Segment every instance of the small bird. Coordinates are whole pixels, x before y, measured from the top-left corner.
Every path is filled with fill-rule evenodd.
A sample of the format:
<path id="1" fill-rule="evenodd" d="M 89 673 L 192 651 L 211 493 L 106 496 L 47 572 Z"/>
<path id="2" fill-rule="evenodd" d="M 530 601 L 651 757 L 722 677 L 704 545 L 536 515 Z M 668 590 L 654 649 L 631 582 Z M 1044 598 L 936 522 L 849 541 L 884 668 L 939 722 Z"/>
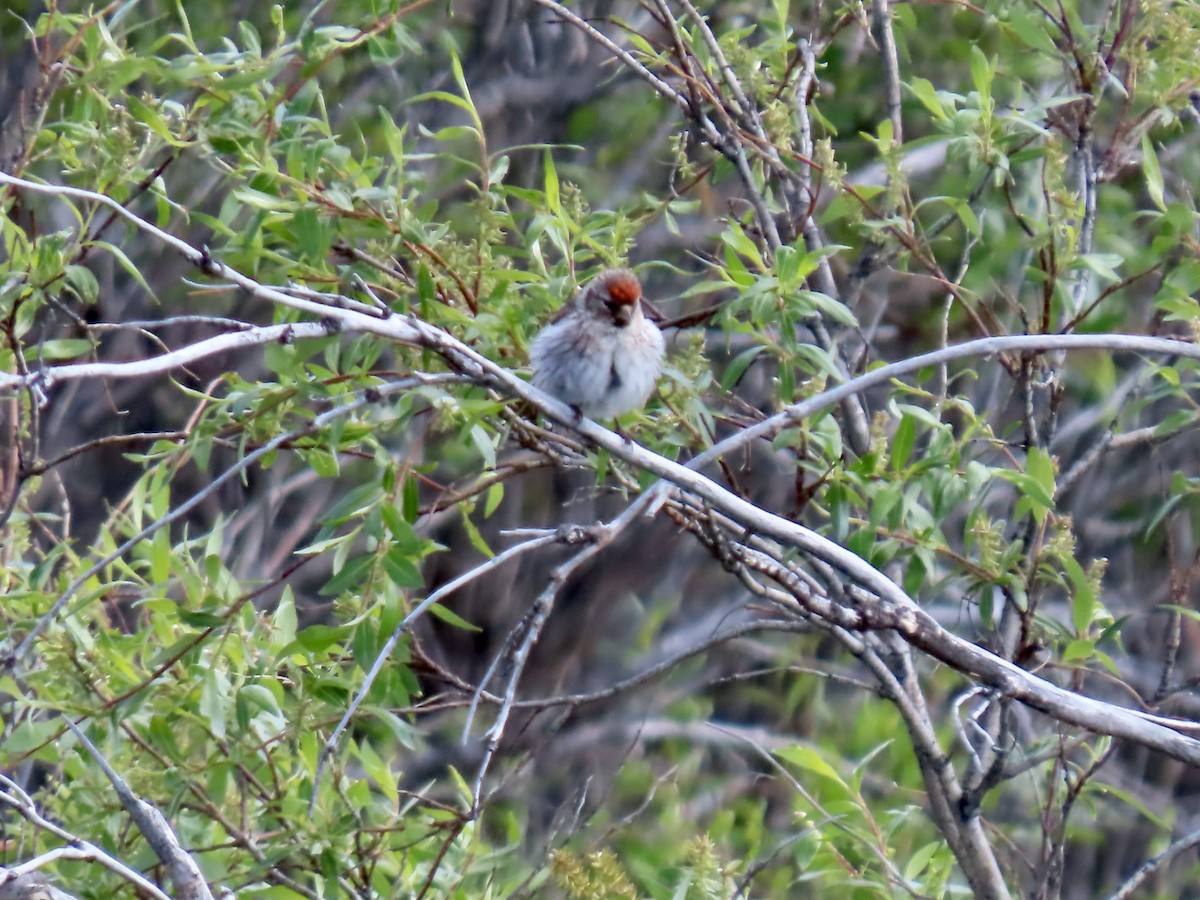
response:
<path id="1" fill-rule="evenodd" d="M 608 419 L 644 405 L 658 380 L 665 349 L 661 330 L 644 315 L 641 304 L 642 292 L 640 282 L 629 269 L 610 269 L 601 273 L 562 307 L 551 322 L 540 331 L 531 344 L 530 353 L 534 386 L 555 396 L 589 418 Z"/>

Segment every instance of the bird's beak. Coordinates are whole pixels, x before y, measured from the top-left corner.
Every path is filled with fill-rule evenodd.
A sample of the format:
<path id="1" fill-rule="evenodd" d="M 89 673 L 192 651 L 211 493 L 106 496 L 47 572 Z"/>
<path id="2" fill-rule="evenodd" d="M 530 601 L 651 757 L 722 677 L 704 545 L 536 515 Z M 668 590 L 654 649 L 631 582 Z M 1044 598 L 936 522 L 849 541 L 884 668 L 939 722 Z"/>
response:
<path id="1" fill-rule="evenodd" d="M 627 327 L 631 322 L 634 310 L 634 304 L 619 304 L 612 308 L 613 321 L 616 326 L 622 328 Z"/>

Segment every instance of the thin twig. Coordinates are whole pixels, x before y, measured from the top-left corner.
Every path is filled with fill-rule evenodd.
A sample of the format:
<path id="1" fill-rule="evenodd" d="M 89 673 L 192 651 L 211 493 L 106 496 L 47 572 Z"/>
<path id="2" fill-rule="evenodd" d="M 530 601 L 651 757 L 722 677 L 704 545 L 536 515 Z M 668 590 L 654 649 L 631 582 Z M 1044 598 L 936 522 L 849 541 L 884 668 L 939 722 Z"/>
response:
<path id="1" fill-rule="evenodd" d="M 553 610 L 556 599 L 572 574 L 608 546 L 613 536 L 634 521 L 634 515 L 630 513 L 636 504 L 630 506 L 608 526 L 599 525 L 586 529 L 578 529 L 574 543 L 587 542 L 587 546 L 552 571 L 547 584 L 519 628 L 521 638 L 514 648 L 508 682 L 496 717 L 486 735 L 487 740 L 483 756 L 474 781 L 471 817 L 477 816 L 483 801 L 483 783 L 503 736 L 514 704 L 516 690 L 533 647 L 539 638 L 543 627 Z M 486 679 L 481 682 L 480 691 L 486 686 Z"/>
<path id="2" fill-rule="evenodd" d="M 1176 858 L 1191 849 L 1200 845 L 1200 829 L 1177 840 L 1156 856 L 1146 862 L 1111 896 L 1110 900 L 1127 900 L 1133 896 L 1149 878 Z"/>
<path id="3" fill-rule="evenodd" d="M 396 645 L 412 624 L 431 607 L 462 587 L 498 568 L 510 560 L 528 552 L 561 540 L 557 533 L 535 538 L 512 547 L 447 583 L 431 593 L 405 616 L 393 631 L 381 649 L 353 699 L 339 722 L 325 742 L 317 764 L 312 795 L 309 804 L 310 816 L 317 797 L 317 790 L 326 762 L 336 749 L 342 735 L 351 719 L 366 697 Z"/>
<path id="4" fill-rule="evenodd" d="M 884 81 L 887 113 L 892 125 L 893 139 L 897 146 L 903 143 L 903 126 L 901 112 L 901 83 L 897 50 L 892 25 L 892 19 L 887 0 L 874 0 L 872 9 L 874 24 L 880 40 L 880 49 L 884 71 Z"/>

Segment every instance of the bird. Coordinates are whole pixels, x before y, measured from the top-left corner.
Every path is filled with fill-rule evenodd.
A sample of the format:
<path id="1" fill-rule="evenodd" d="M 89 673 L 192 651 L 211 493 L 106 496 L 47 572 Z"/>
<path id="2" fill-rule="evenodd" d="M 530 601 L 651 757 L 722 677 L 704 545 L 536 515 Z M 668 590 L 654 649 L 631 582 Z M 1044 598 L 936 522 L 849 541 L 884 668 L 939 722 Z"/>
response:
<path id="1" fill-rule="evenodd" d="M 530 347 L 533 385 L 573 407 L 579 415 L 603 421 L 644 406 L 657 382 L 666 348 L 661 330 L 643 313 L 641 284 L 632 270 L 616 268 L 601 272 L 562 306 L 552 320 L 536 335 Z"/>

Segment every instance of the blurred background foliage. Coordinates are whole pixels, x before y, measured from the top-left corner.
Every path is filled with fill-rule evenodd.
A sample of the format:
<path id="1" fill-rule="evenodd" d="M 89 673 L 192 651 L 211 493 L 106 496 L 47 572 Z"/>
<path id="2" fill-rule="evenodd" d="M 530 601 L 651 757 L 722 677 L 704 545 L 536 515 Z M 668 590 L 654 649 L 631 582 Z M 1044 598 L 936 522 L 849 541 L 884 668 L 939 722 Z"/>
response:
<path id="1" fill-rule="evenodd" d="M 312 418 L 414 372 L 447 373 L 436 354 L 367 335 L 332 335 L 219 354 L 149 379 L 90 379 L 0 395 L 0 608 L 9 652 L 92 563 L 199 492 L 196 508 L 87 577 L 36 640 L 35 663 L 4 669 L 1 767 L 55 820 L 152 875 L 157 862 L 60 718 L 79 718 L 118 772 L 166 813 L 210 880 L 246 896 L 645 897 L 968 895 L 970 880 L 927 807 L 925 775 L 906 722 L 870 670 L 819 620 L 782 616 L 666 514 L 638 524 L 568 581 L 520 682 L 519 705 L 479 799 L 471 791 L 494 704 L 468 718 L 471 695 L 569 550 L 524 555 L 450 595 L 394 651 L 320 783 L 320 748 L 407 608 L 513 543 L 508 531 L 611 519 L 649 479 L 620 460 L 536 427 L 491 387 L 442 379 L 386 396 L 313 431 Z M 648 409 L 620 423 L 637 442 L 676 460 L 870 365 L 987 334 L 1086 331 L 1193 337 L 1196 318 L 1200 5 L 1167 1 L 887 3 L 902 102 L 890 111 L 881 4 L 718 0 L 699 6 L 776 152 L 751 156 L 748 172 L 634 69 L 545 4 L 517 0 L 141 3 L 8 5 L 0 15 L 0 172 L 98 192 L 264 284 L 374 300 L 445 329 L 490 359 L 523 372 L 529 339 L 573 289 L 606 265 L 632 264 L 668 326 L 669 366 Z M 1112 701 L 1196 719 L 1197 423 L 1193 362 L 1092 352 L 1042 358 L 1018 354 L 925 371 L 866 394 L 858 430 L 843 406 L 711 470 L 754 503 L 819 530 L 887 573 L 947 627 L 1067 687 Z M 1177 836 L 1200 829 L 1200 777 L 1183 763 L 1064 726 L 979 692 L 950 669 L 917 659 L 915 670 L 941 746 L 964 773 L 1002 737 L 1008 762 L 976 795 L 1008 889 L 1036 898 L 1104 896 Z M 68 363 L 135 360 L 239 328 L 312 318 L 205 279 L 188 260 L 98 204 L 3 191 L 0 373 Z M 586 0 L 565 5 L 687 96 L 679 49 L 703 72 L 694 102 L 715 120 L 736 105 L 689 4 Z M 83 897 L 112 894 L 121 878 L 81 862 L 57 863 L 59 884 Z M 54 841 L 5 813 L 3 865 L 11 865 Z M 1198 876 L 1194 852 L 1161 869 L 1147 890 L 1185 897 Z M 214 488 L 213 480 L 270 439 L 295 431 L 281 448 Z"/>

